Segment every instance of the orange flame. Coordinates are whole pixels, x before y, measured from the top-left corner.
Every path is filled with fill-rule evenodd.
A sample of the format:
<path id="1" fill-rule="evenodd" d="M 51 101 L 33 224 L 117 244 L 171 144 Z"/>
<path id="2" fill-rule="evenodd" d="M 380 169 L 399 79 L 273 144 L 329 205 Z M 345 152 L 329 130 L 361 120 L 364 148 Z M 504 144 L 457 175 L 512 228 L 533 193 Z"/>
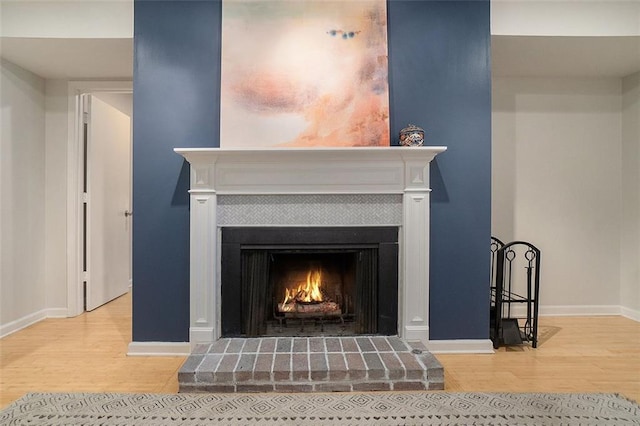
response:
<path id="1" fill-rule="evenodd" d="M 285 289 L 285 295 L 283 303 L 284 305 L 293 300 L 300 302 L 322 302 L 324 299 L 321 290 L 321 281 L 322 275 L 319 269 L 309 270 L 307 277 L 306 283 L 302 283 L 297 286 L 297 288 L 289 288 Z"/>

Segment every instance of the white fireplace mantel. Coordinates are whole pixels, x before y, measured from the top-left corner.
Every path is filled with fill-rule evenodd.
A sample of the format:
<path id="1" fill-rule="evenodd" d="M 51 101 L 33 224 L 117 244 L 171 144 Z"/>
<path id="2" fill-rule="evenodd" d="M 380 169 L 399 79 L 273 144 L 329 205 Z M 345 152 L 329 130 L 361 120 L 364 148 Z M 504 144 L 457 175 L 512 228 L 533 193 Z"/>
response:
<path id="1" fill-rule="evenodd" d="M 428 310 L 429 299 L 429 164 L 437 154 L 444 152 L 446 147 L 424 147 L 287 148 L 251 149 L 200 148 L 176 148 L 175 152 L 181 155 L 191 164 L 190 199 L 190 345 L 215 341 L 220 337 L 220 247 L 217 216 L 218 196 L 223 195 L 362 194 L 402 194 L 402 219 L 400 237 L 398 335 L 406 340 L 428 342 L 429 338 Z"/>

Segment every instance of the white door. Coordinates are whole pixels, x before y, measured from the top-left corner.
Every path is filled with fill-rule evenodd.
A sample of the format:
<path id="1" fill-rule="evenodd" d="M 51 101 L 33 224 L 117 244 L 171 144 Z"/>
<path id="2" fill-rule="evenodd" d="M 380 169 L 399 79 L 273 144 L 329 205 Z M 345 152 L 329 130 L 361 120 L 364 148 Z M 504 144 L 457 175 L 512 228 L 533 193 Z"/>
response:
<path id="1" fill-rule="evenodd" d="M 127 292 L 129 287 L 130 277 L 131 224 L 132 220 L 130 212 L 131 170 L 131 121 L 129 116 L 94 96 L 86 95 L 87 127 L 86 163 L 87 167 L 86 188 L 87 211 L 86 216 L 86 310 L 92 310 Z"/>

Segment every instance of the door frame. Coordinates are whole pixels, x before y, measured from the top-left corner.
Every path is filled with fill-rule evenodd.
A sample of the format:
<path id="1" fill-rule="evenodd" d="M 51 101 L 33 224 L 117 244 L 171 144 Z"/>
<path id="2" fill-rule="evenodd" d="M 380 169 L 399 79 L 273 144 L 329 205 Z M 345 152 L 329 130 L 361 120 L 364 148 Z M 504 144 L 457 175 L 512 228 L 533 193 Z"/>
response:
<path id="1" fill-rule="evenodd" d="M 83 263 L 83 185 L 84 163 L 83 118 L 83 109 L 81 96 L 85 94 L 114 93 L 133 93 L 133 81 L 69 81 L 68 86 L 68 121 L 67 130 L 68 134 L 67 155 L 67 312 L 68 317 L 78 316 L 84 312 L 84 275 L 82 267 Z"/>

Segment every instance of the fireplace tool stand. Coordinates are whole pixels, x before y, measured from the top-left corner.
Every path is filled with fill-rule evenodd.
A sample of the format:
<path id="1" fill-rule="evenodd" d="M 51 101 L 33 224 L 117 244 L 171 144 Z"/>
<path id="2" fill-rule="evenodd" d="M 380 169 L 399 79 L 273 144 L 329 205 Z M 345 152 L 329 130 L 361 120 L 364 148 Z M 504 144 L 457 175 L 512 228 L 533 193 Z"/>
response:
<path id="1" fill-rule="evenodd" d="M 536 348 L 538 343 L 538 324 L 540 269 L 540 250 L 530 243 L 522 241 L 516 241 L 506 244 L 492 236 L 491 247 L 491 258 L 492 262 L 491 275 L 492 282 L 491 289 L 491 300 L 490 335 L 495 349 L 502 345 L 516 345 L 531 341 L 531 347 Z M 524 306 L 521 311 L 515 312 L 517 306 Z M 519 320 L 516 314 L 523 318 Z"/>

